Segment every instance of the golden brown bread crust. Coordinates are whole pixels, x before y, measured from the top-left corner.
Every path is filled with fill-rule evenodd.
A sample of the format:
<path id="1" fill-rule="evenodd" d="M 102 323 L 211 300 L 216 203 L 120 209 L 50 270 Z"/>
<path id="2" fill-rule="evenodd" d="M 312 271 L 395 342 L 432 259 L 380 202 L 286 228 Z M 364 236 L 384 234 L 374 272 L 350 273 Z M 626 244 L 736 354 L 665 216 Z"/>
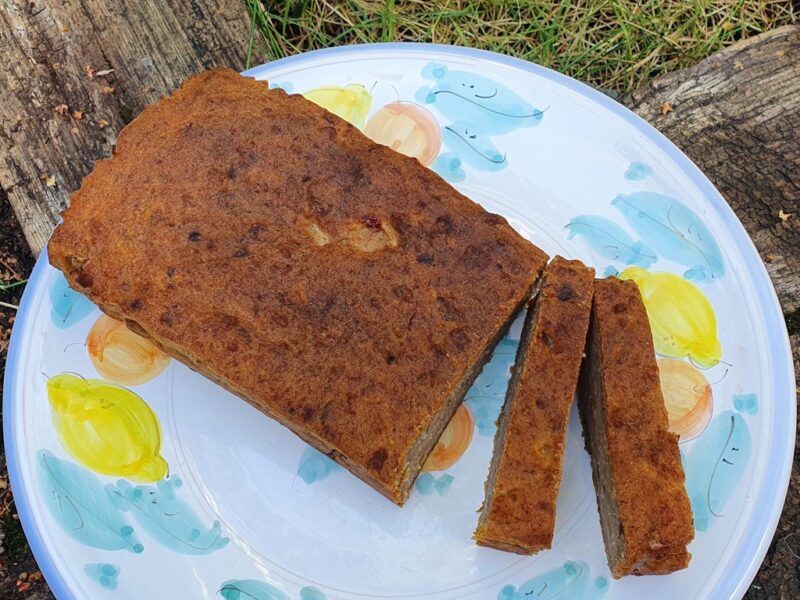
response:
<path id="1" fill-rule="evenodd" d="M 498 428 L 482 513 L 474 537 L 478 544 L 523 554 L 531 554 L 551 547 L 554 529 L 567 426 L 586 340 L 593 290 L 594 270 L 577 261 L 569 261 L 557 255 L 545 269 L 541 291 L 533 301 L 526 319 L 510 385 Z"/>
<path id="2" fill-rule="evenodd" d="M 633 282 L 611 278 L 596 281 L 586 358 L 581 373 L 579 405 L 588 447 L 592 455 L 592 467 L 605 545 L 612 574 L 616 578 L 630 574 L 665 574 L 687 567 L 691 556 L 685 547 L 694 537 L 692 513 L 684 484 L 685 479 L 678 448 L 677 436 L 668 431 L 668 420 L 660 387 L 659 376 L 648 319 L 638 288 Z"/>
<path id="3" fill-rule="evenodd" d="M 120 134 L 113 159 L 98 162 L 73 199 L 49 245 L 50 263 L 65 272 L 70 285 L 175 356 L 241 396 L 344 465 L 398 504 L 404 503 L 417 472 L 455 409 L 488 346 L 524 301 L 546 260 L 545 254 L 517 234 L 503 218 L 484 211 L 416 161 L 370 141 L 352 126 L 299 96 L 290 96 L 228 70 L 213 70 L 191 79 L 175 94 L 150 107 Z"/>

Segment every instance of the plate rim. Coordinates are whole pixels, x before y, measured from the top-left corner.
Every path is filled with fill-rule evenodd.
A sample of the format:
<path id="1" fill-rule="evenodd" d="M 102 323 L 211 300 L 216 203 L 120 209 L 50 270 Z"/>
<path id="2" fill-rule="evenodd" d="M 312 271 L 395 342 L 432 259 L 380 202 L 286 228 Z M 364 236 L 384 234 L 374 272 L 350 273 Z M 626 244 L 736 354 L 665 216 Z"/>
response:
<path id="1" fill-rule="evenodd" d="M 49 263 L 46 246 L 36 261 L 22 296 L 9 343 L 4 379 L 2 404 L 4 449 L 8 474 L 17 513 L 31 551 L 44 577 L 54 596 L 59 600 L 71 600 L 75 598 L 55 564 L 41 534 L 39 524 L 35 521 L 30 500 L 24 492 L 22 472 L 14 428 L 16 416 L 15 402 L 11 399 L 17 387 L 17 375 L 22 347 L 21 339 L 24 330 L 28 328 L 31 312 L 30 308 Z"/>
<path id="2" fill-rule="evenodd" d="M 768 461 L 764 481 L 779 481 L 780 486 L 763 486 L 753 503 L 769 509 L 756 511 L 745 544 L 730 562 L 727 569 L 730 574 L 743 573 L 740 577 L 720 577 L 709 592 L 715 597 L 742 598 L 757 574 L 777 528 L 790 481 L 796 435 L 796 418 L 795 375 L 788 333 L 774 286 L 751 238 L 729 204 L 698 166 L 661 132 L 624 106 L 591 86 L 553 70 L 525 60 L 490 51 L 462 46 L 411 42 L 386 42 L 341 46 L 304 52 L 249 68 L 241 74 L 250 77 L 265 75 L 276 68 L 334 55 L 362 54 L 376 51 L 394 53 L 429 52 L 499 64 L 542 77 L 562 86 L 607 110 L 643 135 L 669 156 L 709 202 L 731 236 L 747 267 L 754 285 L 754 295 L 766 310 L 763 316 L 769 336 L 767 346 L 770 356 L 779 360 L 774 363 L 773 414 L 772 427 L 783 434 L 772 437 L 771 453 L 778 451 L 781 461 Z M 14 497 L 18 515 L 33 555 L 55 597 L 61 600 L 73 600 L 75 596 L 58 570 L 33 515 L 33 508 L 24 488 L 14 424 L 16 420 L 15 398 L 23 332 L 29 327 L 31 307 L 48 264 L 46 246 L 37 260 L 19 305 L 8 348 L 3 389 L 3 430 L 6 461 L 12 490 L 21 490 Z"/>

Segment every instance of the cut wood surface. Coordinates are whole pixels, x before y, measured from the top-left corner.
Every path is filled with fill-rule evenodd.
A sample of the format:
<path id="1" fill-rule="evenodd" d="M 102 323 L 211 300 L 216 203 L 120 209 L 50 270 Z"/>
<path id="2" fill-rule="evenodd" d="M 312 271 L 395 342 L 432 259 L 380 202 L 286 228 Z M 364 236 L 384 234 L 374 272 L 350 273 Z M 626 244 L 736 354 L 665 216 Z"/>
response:
<path id="1" fill-rule="evenodd" d="M 5 191 L 33 252 L 38 256 L 48 239 L 69 196 L 98 159 L 110 154 L 118 132 L 148 104 L 178 87 L 188 77 L 206 68 L 221 66 L 244 69 L 250 32 L 249 18 L 243 3 L 236 0 L 173 0 L 153 2 L 138 0 L 74 0 L 46 1 L 0 0 L 0 186 Z"/>

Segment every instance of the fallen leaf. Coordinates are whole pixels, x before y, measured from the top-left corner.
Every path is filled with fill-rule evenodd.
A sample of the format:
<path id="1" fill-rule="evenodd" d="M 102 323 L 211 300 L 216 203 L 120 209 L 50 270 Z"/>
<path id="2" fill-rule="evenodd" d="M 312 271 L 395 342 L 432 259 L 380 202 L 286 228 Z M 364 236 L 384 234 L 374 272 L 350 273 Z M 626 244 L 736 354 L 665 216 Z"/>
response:
<path id="1" fill-rule="evenodd" d="M 101 129 L 103 129 L 108 126 L 108 121 L 104 119 L 100 119 L 98 122 L 98 127 Z"/>
<path id="2" fill-rule="evenodd" d="M 97 76 L 106 76 L 114 72 L 114 69 L 106 69 L 104 70 L 96 71 L 95 74 Z"/>
<path id="3" fill-rule="evenodd" d="M 778 57 L 783 57 L 786 53 L 786 51 L 782 49 L 775 52 L 775 55 Z"/>
<path id="4" fill-rule="evenodd" d="M 72 115 L 75 120 L 81 120 L 83 117 L 84 111 L 77 110 L 75 111 L 74 111 Z"/>
<path id="5" fill-rule="evenodd" d="M 56 180 L 54 176 L 46 174 L 41 174 L 40 177 L 41 181 L 43 181 L 47 187 L 55 187 L 56 183 Z"/>
<path id="6" fill-rule="evenodd" d="M 79 133 L 79 129 L 76 127 L 72 127 L 71 130 L 72 133 L 75 134 Z"/>
<path id="7" fill-rule="evenodd" d="M 60 115 L 64 115 L 68 112 L 68 108 L 67 104 L 60 104 L 54 108 L 54 111 Z"/>
<path id="8" fill-rule="evenodd" d="M 669 113 L 674 111 L 673 105 L 669 102 L 665 102 L 661 105 L 660 110 L 662 115 L 665 115 Z"/>
<path id="9" fill-rule="evenodd" d="M 778 258 L 776 254 L 769 253 L 764 257 L 765 262 L 769 264 L 772 263 Z"/>
<path id="10" fill-rule="evenodd" d="M 61 30 L 64 33 L 66 33 L 70 31 L 70 28 L 67 26 L 63 26 Z"/>
<path id="11" fill-rule="evenodd" d="M 111 86 L 103 86 L 101 89 L 102 92 L 106 94 L 109 94 L 114 92 L 114 88 Z"/>
<path id="12" fill-rule="evenodd" d="M 795 215 L 792 213 L 785 213 L 781 208 L 778 213 L 778 217 L 782 220 L 780 221 L 786 222 Z"/>

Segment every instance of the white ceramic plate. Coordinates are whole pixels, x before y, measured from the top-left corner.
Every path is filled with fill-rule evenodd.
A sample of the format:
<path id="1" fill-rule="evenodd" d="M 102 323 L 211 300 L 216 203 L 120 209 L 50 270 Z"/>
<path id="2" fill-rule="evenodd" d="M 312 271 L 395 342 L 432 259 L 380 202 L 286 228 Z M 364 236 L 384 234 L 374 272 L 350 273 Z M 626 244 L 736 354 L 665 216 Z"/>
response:
<path id="1" fill-rule="evenodd" d="M 471 540 L 491 452 L 493 434 L 519 332 L 519 319 L 467 396 L 466 403 L 406 506 L 400 509 L 308 447 L 282 427 L 197 374 L 114 327 L 89 302 L 66 289 L 63 278 L 40 258 L 28 285 L 13 334 L 4 389 L 5 445 L 18 511 L 45 577 L 59 598 L 206 598 L 284 600 L 391 598 L 459 599 L 740 598 L 752 579 L 772 538 L 785 494 L 795 438 L 794 383 L 788 341 L 772 286 L 749 238 L 729 207 L 699 170 L 664 137 L 615 102 L 574 80 L 525 62 L 481 51 L 426 45 L 392 44 L 340 48 L 297 56 L 252 69 L 247 74 L 309 97 L 354 123 L 375 139 L 418 157 L 487 209 L 505 215 L 514 227 L 546 251 L 582 259 L 599 271 L 636 279 L 646 293 L 672 425 L 679 432 L 697 531 L 690 568 L 667 577 L 609 578 L 587 458 L 575 414 L 570 423 L 554 548 L 529 558 L 476 547 Z"/>

